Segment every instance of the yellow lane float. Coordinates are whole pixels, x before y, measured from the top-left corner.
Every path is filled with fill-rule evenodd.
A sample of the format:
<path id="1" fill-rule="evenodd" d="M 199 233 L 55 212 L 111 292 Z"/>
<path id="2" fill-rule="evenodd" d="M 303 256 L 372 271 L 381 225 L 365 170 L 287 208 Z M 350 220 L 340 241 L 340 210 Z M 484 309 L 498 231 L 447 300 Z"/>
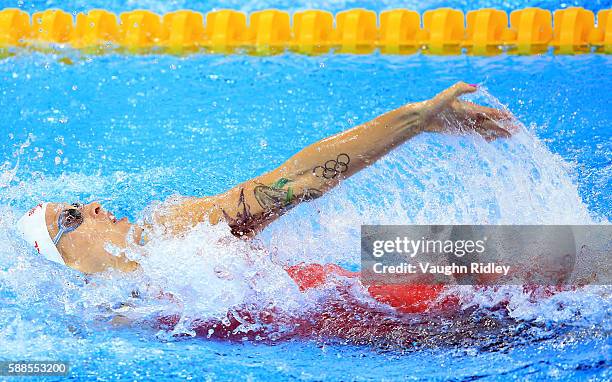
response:
<path id="1" fill-rule="evenodd" d="M 253 12 L 249 15 L 235 10 L 217 10 L 204 14 L 189 10 L 179 10 L 162 15 L 146 10 L 136 10 L 122 13 L 118 16 L 106 10 L 96 9 L 73 15 L 58 9 L 51 9 L 30 15 L 22 10 L 10 8 L 0 10 L 0 49 L 31 47 L 46 49 L 66 45 L 89 52 L 120 48 L 127 52 L 147 52 L 153 49 L 158 52 L 182 53 L 198 51 L 227 53 L 245 51 L 257 54 L 272 54 L 290 50 L 307 54 L 316 54 L 333 50 L 339 53 L 364 54 L 378 49 L 384 54 L 410 54 L 420 50 L 433 54 L 459 54 L 465 51 L 470 54 L 483 55 L 499 54 L 504 51 L 521 54 L 540 53 L 552 48 L 556 54 L 573 54 L 587 52 L 612 53 L 612 9 L 600 10 L 596 16 L 593 12 L 580 7 L 570 7 L 552 12 L 534 7 L 514 11 L 508 16 L 505 11 L 489 8 L 470 11 L 465 15 L 459 9 L 443 8 L 426 11 L 422 15 L 407 9 L 386 10 L 378 14 L 368 9 L 351 9 L 334 14 L 321 10 L 307 10 L 293 13 L 272 9 Z"/>

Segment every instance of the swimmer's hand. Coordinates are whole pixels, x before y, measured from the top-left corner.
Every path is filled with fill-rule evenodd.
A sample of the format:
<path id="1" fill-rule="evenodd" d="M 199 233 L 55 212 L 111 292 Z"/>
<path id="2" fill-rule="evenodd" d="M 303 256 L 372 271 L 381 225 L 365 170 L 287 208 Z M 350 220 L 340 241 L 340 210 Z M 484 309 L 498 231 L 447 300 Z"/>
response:
<path id="1" fill-rule="evenodd" d="M 517 128 L 509 123 L 512 119 L 512 115 L 505 111 L 479 105 L 458 99 L 462 95 L 475 92 L 478 87 L 462 82 L 458 82 L 451 87 L 443 91 L 432 99 L 423 103 L 424 109 L 422 131 L 433 132 L 458 133 L 474 131 L 489 141 L 499 138 L 509 138 Z"/>

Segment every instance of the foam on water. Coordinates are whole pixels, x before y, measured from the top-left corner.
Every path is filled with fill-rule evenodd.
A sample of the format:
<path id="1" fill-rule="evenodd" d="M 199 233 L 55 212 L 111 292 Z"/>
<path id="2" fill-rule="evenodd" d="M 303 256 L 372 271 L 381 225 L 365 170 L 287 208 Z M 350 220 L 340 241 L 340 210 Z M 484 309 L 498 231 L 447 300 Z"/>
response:
<path id="1" fill-rule="evenodd" d="M 143 269 L 130 275 L 112 272 L 85 278 L 79 274 L 36 257 L 15 234 L 13 226 L 22 209 L 15 206 L 44 199 L 49 195 L 57 197 L 79 194 L 94 198 L 104 190 L 119 193 L 125 188 L 115 186 L 131 174 L 120 172 L 110 175 L 66 174 L 58 179 L 20 172 L 19 157 L 24 151 L 33 149 L 30 140 L 18 145 L 14 157 L 3 163 L 0 188 L 0 305 L 1 352 L 14 355 L 30 351 L 19 346 L 32 346 L 33 336 L 49 333 L 49 327 L 60 332 L 77 332 L 121 316 L 132 322 L 149 322 L 156 317 L 178 317 L 177 323 L 159 335 L 194 334 L 194 323 L 205 321 L 225 323 L 230 316 L 240 321 L 241 312 L 248 311 L 257 318 L 233 325 L 233 333 L 285 330 L 257 317 L 260 312 L 274 311 L 277 316 L 299 318 L 320 310 L 322 301 L 334 298 L 334 288 L 301 293 L 284 270 L 284 266 L 304 262 L 320 263 L 333 262 L 355 269 L 359 260 L 359 233 L 361 224 L 574 224 L 607 223 L 591 216 L 572 180 L 571 169 L 561 158 L 553 154 L 522 125 L 514 138 L 488 143 L 478 136 L 421 135 L 405 144 L 368 169 L 350 179 L 321 199 L 301 205 L 273 224 L 256 241 L 248 242 L 232 237 L 225 225 L 200 224 L 185 236 L 177 238 L 155 237 L 143 247 L 130 249 L 128 255 L 141 263 Z M 460 295 L 463 309 L 488 309 L 503 304 L 506 315 L 517 320 L 542 323 L 559 322 L 577 326 L 610 325 L 610 288 L 603 286 L 594 286 L 563 292 L 549 298 L 536 299 L 518 287 L 508 286 L 496 289 L 478 290 L 471 287 L 457 287 L 451 292 Z M 352 286 L 354 298 L 384 311 L 357 286 Z M 140 183 L 173 170 L 160 168 L 138 175 Z M 483 90 L 473 97 L 476 101 L 501 106 Z M 32 336 L 25 342 L 22 336 Z"/>

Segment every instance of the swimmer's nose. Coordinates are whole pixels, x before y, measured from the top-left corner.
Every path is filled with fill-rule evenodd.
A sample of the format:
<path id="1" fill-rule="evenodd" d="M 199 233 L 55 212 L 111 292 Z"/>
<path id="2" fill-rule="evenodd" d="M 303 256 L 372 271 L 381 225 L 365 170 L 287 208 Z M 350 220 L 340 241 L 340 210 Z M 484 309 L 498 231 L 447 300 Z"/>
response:
<path id="1" fill-rule="evenodd" d="M 96 201 L 95 201 L 85 205 L 85 209 L 88 214 L 93 218 L 98 218 L 103 216 L 104 212 L 104 211 L 100 203 Z"/>
<path id="2" fill-rule="evenodd" d="M 115 215 L 111 212 L 104 210 L 99 202 L 95 200 L 95 202 L 90 203 L 85 206 L 86 211 L 92 218 L 97 219 L 108 220 L 113 223 L 117 222 Z"/>

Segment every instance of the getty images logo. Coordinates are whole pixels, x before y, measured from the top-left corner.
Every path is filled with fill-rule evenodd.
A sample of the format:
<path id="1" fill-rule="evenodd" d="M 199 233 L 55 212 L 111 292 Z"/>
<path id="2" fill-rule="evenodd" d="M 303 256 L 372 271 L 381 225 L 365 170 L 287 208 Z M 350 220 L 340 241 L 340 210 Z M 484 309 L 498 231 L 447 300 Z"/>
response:
<path id="1" fill-rule="evenodd" d="M 373 240 L 372 255 L 377 258 L 381 258 L 386 254 L 398 253 L 396 254 L 404 254 L 412 258 L 422 253 L 453 255 L 460 258 L 466 255 L 475 254 L 482 254 L 485 250 L 485 243 L 488 237 L 485 237 L 481 240 L 435 240 L 423 238 L 415 240 L 408 237 L 397 237 L 393 240 Z"/>

